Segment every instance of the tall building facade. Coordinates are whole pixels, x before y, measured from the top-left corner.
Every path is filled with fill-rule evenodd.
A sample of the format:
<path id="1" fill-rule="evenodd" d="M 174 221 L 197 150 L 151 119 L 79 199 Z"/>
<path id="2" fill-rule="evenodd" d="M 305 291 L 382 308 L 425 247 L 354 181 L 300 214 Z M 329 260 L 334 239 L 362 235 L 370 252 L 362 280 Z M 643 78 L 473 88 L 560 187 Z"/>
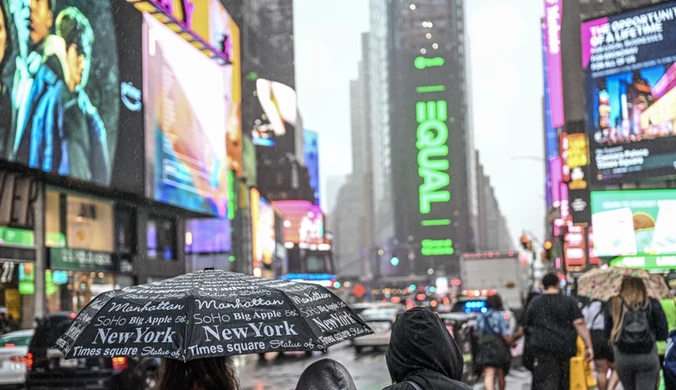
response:
<path id="1" fill-rule="evenodd" d="M 391 192 L 394 196 L 393 204 L 395 224 L 395 256 L 410 260 L 397 266 L 396 274 L 445 274 L 452 276 L 459 275 L 459 256 L 461 252 L 475 250 L 474 232 L 471 227 L 469 192 L 473 154 L 467 140 L 470 136 L 468 118 L 465 42 L 464 4 L 462 0 L 440 0 L 413 4 L 407 1 L 393 0 L 391 4 L 389 29 L 389 110 L 391 161 Z"/>
<path id="2" fill-rule="evenodd" d="M 387 256 L 391 250 L 391 244 L 394 238 L 394 219 L 392 189 L 392 156 L 390 138 L 390 125 L 389 66 L 391 43 L 391 0 L 370 0 L 370 28 L 368 42 L 369 54 L 367 63 L 369 75 L 368 86 L 370 101 L 370 124 L 372 168 L 372 192 L 374 221 L 373 232 L 374 245 Z"/>
<path id="3" fill-rule="evenodd" d="M 513 238 L 509 230 L 506 219 L 502 213 L 493 187 L 490 178 L 485 172 L 479 158 L 479 152 L 475 152 L 475 164 L 478 168 L 476 172 L 476 177 L 474 181 L 476 188 L 475 192 L 477 195 L 476 201 L 478 209 L 477 217 L 477 251 L 502 251 L 514 249 L 515 245 Z"/>
<path id="4" fill-rule="evenodd" d="M 368 65 L 370 53 L 369 46 L 369 34 L 365 33 L 362 37 L 362 60 L 358 65 L 358 77 L 350 82 L 350 96 L 352 151 L 352 173 L 340 190 L 332 216 L 335 221 L 333 226 L 335 255 L 335 263 L 340 276 L 359 276 L 363 279 L 369 279 L 373 276 L 374 261 L 376 257 L 373 241 L 373 199 L 371 141 L 371 106 L 369 86 L 370 70 Z"/>

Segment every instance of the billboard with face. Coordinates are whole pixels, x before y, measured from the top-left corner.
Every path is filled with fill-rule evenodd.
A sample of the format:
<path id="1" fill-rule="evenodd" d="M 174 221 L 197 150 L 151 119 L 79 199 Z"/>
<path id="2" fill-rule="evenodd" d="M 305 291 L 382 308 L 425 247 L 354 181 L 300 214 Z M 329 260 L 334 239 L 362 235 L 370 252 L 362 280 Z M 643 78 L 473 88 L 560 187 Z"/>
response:
<path id="1" fill-rule="evenodd" d="M 61 0 L 0 0 L 0 21 L 6 28 L 0 36 L 0 158 L 16 162 L 57 175 L 134 192 L 141 192 L 143 172 L 140 164 L 142 157 L 142 136 L 133 130 L 140 124 L 143 109 L 140 88 L 140 13 L 127 3 L 115 4 L 109 1 Z"/>

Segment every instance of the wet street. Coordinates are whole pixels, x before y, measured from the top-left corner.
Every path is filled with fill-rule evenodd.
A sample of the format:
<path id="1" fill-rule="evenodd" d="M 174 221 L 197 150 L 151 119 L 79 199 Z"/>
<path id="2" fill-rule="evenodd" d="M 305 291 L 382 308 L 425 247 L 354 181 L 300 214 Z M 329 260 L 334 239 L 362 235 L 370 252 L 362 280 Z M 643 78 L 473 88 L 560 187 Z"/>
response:
<path id="1" fill-rule="evenodd" d="M 390 384 L 389 376 L 386 365 L 384 353 L 365 353 L 359 356 L 355 355 L 354 350 L 348 346 L 338 346 L 331 349 L 327 355 L 316 354 L 311 358 L 307 358 L 303 355 L 283 357 L 275 357 L 275 354 L 268 354 L 266 362 L 258 362 L 256 357 L 241 358 L 238 362 L 240 379 L 243 390 L 294 390 L 298 378 L 304 369 L 313 362 L 327 357 L 336 360 L 345 365 L 352 375 L 359 390 L 379 390 Z M 507 380 L 507 390 L 527 390 L 530 385 L 530 377 L 528 371 L 513 370 Z M 474 389 L 483 389 L 482 385 L 477 385 Z"/>

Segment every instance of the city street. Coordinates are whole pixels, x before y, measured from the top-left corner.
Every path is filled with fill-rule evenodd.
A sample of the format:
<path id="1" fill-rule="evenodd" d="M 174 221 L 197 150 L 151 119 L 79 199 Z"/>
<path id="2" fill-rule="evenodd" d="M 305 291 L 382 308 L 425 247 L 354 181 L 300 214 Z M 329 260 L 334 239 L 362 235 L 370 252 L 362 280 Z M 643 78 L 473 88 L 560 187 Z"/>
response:
<path id="1" fill-rule="evenodd" d="M 379 390 L 385 387 L 390 383 L 384 353 L 366 353 L 357 357 L 352 348 L 346 345 L 332 348 L 327 355 L 316 354 L 311 358 L 307 358 L 301 355 L 279 358 L 275 358 L 275 354 L 268 354 L 268 361 L 261 363 L 257 362 L 257 357 L 249 357 L 238 359 L 240 380 L 243 390 L 294 390 L 297 380 L 304 369 L 313 362 L 327 357 L 341 362 L 351 373 L 359 390 Z M 507 390 L 524 390 L 530 387 L 530 376 L 527 371 L 513 370 L 507 380 Z M 483 389 L 483 385 L 477 385 L 474 389 Z"/>

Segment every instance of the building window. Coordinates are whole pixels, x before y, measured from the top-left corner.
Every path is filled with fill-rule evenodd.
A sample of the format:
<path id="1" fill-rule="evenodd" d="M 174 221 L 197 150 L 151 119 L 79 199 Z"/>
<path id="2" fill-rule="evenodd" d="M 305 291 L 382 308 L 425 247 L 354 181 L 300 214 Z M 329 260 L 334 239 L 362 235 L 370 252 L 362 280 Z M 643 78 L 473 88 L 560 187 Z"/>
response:
<path id="1" fill-rule="evenodd" d="M 157 216 L 150 216 L 147 225 L 147 255 L 149 258 L 168 261 L 176 259 L 176 243 L 177 233 L 176 222 L 174 219 Z"/>

